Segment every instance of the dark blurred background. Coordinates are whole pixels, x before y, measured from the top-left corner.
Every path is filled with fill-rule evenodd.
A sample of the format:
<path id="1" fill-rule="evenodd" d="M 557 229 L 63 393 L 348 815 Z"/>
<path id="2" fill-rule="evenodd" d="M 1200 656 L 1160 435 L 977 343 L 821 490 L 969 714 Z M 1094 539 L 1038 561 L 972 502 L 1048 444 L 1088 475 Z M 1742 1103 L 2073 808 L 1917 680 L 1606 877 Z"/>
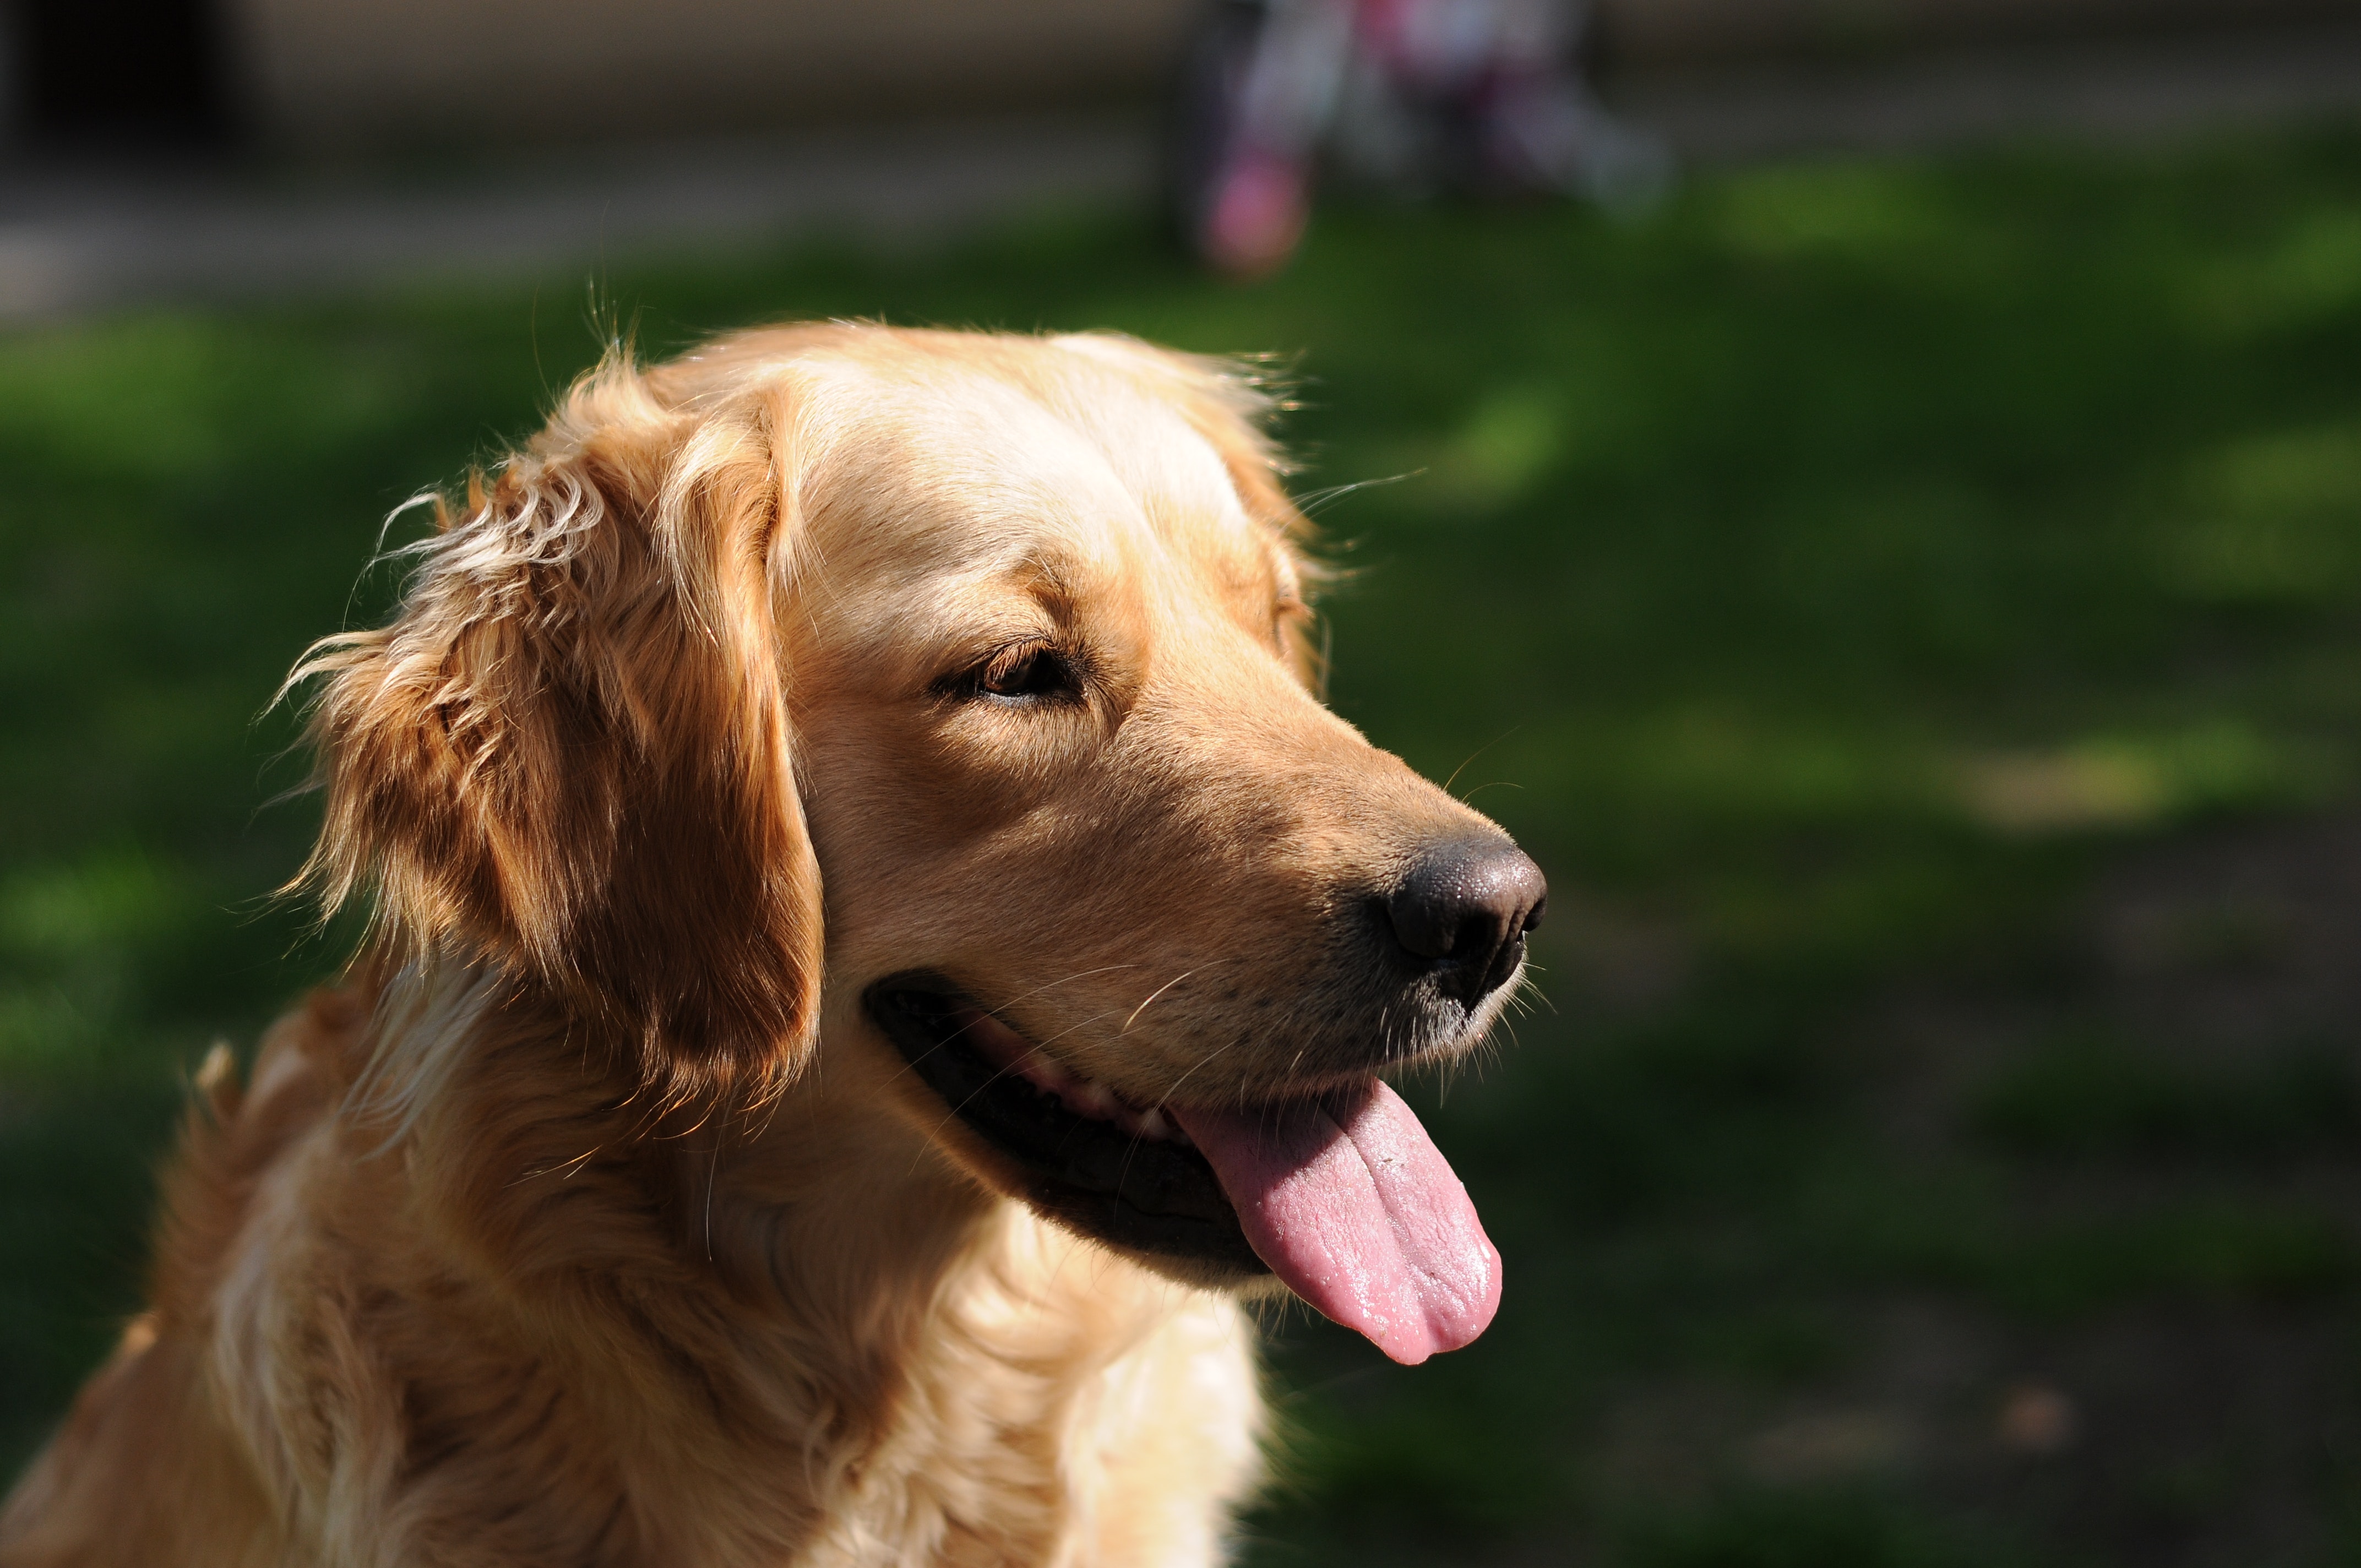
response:
<path id="1" fill-rule="evenodd" d="M 748 0 L 16 0 L 5 15 L 0 190 L 0 1470 L 28 1455 L 137 1300 L 151 1180 L 190 1069 L 214 1037 L 239 1045 L 341 954 L 272 898 L 312 827 L 289 717 L 258 714 L 310 638 L 381 615 L 397 584 L 368 565 L 386 511 L 512 440 L 620 324 L 658 354 L 729 325 L 790 315 L 1130 332 L 1191 348 L 1290 356 L 1305 491 L 1409 475 L 1323 501 L 1338 708 L 1515 830 L 1553 878 L 1539 1000 L 1482 1069 L 1418 1092 L 1508 1259 L 1507 1304 L 1477 1346 L 1415 1370 L 1300 1316 L 1275 1326 L 1282 1479 L 1249 1522 L 1255 1564 L 1585 1563 L 1671 1568 L 1947 1564 L 2301 1565 L 2361 1559 L 2361 5 L 2296 0 L 1613 0 L 1598 7 L 1588 66 L 1608 104 L 1678 155 L 1675 182 L 1647 205 L 1335 196 L 1285 269 L 1253 286 L 1214 280 L 1169 247 L 1154 216 L 1158 106 L 1201 11 L 1181 0 L 751 5 Z"/>

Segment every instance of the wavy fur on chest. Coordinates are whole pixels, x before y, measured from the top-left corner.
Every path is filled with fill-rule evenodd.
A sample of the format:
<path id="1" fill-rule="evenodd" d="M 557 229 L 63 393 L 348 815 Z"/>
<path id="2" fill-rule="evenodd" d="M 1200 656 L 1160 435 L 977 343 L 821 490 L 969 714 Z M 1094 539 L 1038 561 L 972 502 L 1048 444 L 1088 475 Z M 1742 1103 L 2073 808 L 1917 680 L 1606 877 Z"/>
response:
<path id="1" fill-rule="evenodd" d="M 642 1564 L 1203 1563 L 1218 1553 L 1219 1511 L 1252 1477 L 1257 1408 L 1247 1337 L 1234 1302 L 1161 1281 L 994 1200 L 957 1203 L 906 1139 L 880 1158 L 824 1130 L 838 1108 L 791 1098 L 752 1127 L 671 1116 L 651 1130 L 630 1086 L 548 1070 L 563 1037 L 464 980 L 453 998 L 321 992 L 274 1029 L 243 1092 L 215 1066 L 173 1172 L 155 1299 L 12 1506 L 27 1524 L 0 1554 L 13 1563 Z M 405 1105 L 361 1071 L 372 1019 L 417 1031 L 415 1069 L 454 1058 L 431 1102 Z M 839 1179 L 798 1191 L 800 1175 L 826 1165 Z"/>

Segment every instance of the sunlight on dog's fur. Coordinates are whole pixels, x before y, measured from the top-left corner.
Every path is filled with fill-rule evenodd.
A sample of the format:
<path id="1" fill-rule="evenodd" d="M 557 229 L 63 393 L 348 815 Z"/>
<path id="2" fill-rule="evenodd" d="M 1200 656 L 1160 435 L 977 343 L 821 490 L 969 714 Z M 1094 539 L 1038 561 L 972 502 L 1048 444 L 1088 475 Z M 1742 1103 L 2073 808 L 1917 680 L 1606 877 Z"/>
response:
<path id="1" fill-rule="evenodd" d="M 1369 744 L 1309 695 L 1302 521 L 1279 484 L 1256 393 L 1228 368 L 1108 335 L 1038 339 L 819 324 L 744 334 L 647 370 L 620 355 L 577 384 L 545 430 L 443 513 L 392 625 L 324 641 L 306 661 L 326 812 L 307 878 L 331 905 L 366 900 L 372 932 L 343 986 L 317 993 L 267 1035 L 246 1085 L 217 1051 L 167 1186 L 152 1300 L 0 1514 L 0 1563 L 30 1564 L 1199 1564 L 1221 1558 L 1230 1511 L 1255 1486 L 1262 1420 L 1241 1294 L 1292 1289 L 1406 1362 L 1475 1337 L 1498 1301 L 1500 1270 L 1455 1179 L 1376 1072 L 1463 1056 L 1515 989 L 1542 883 L 1496 828 Z"/>

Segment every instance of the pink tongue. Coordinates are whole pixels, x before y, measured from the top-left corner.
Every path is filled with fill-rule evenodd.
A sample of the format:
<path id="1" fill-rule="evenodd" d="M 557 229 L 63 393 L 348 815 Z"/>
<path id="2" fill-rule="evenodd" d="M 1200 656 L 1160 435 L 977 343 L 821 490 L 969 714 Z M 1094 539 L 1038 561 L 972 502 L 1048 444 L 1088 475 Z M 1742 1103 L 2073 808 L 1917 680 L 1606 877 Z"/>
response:
<path id="1" fill-rule="evenodd" d="M 1374 1080 L 1363 1086 L 1310 1101 L 1243 1111 L 1167 1108 L 1211 1164 L 1257 1253 L 1296 1293 L 1330 1319 L 1362 1333 L 1397 1362 L 1411 1365 L 1472 1342 L 1489 1325 L 1501 1290 L 1501 1265 L 1463 1187 L 1412 1112 L 1388 1085 Z"/>

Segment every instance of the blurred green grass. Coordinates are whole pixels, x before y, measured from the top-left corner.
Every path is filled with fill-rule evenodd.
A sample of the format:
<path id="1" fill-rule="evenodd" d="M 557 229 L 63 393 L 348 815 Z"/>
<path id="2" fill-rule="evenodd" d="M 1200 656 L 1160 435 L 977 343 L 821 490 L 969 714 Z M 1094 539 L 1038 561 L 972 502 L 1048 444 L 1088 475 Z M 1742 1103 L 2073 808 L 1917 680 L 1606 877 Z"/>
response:
<path id="1" fill-rule="evenodd" d="M 2361 1339 L 2360 1128 L 2351 1037 L 2265 1040 L 2230 1062 L 2180 1059 L 2093 1001 L 2075 913 L 2109 863 L 2226 822 L 2333 810 L 2352 796 L 2361 712 L 2361 139 L 2320 134 L 2128 156 L 2040 151 L 1800 163 L 1699 176 L 1656 214 L 1620 223 L 1562 208 L 1337 211 L 1284 278 L 1249 291 L 1207 283 L 1122 218 L 1052 214 L 937 250 L 748 252 L 512 287 L 445 287 L 302 304 L 144 310 L 0 338 L 0 1462 L 27 1454 L 135 1299 L 149 1179 L 187 1069 L 217 1034 L 241 1042 L 338 953 L 267 895 L 296 865 L 311 823 L 287 715 L 257 716 L 306 641 L 382 612 L 394 585 L 363 570 L 388 510 L 522 433 L 620 315 L 653 353 L 750 320 L 824 315 L 1014 328 L 1110 326 L 1200 350 L 1294 352 L 1302 489 L 1408 475 L 1321 504 L 1342 582 L 1328 597 L 1339 710 L 1510 827 L 1553 875 L 1541 1006 L 1499 1058 L 1441 1096 L 1436 1122 L 1509 1260 L 1508 1305 L 1477 1348 L 1407 1372 L 1318 1325 L 1290 1321 L 1276 1356 L 1289 1456 L 1248 1549 L 1256 1563 L 1588 1561 L 1659 1566 L 2345 1560 L 2361 1552 Z M 2298 1344 L 2297 1455 L 2230 1433 L 2195 1394 L 2149 1409 L 2140 1375 L 2108 1381 L 2107 1343 L 2192 1344 L 2202 1319 L 2232 1379 L 2262 1345 Z M 2086 1383 L 2081 1446 L 2046 1462 L 1993 1449 L 1983 1411 L 2017 1375 Z M 1937 1011 L 2013 1019 L 1964 1070 L 1879 1022 L 1890 998 L 1925 994 Z M 1919 1321 L 1966 1372 L 1914 1383 L 1879 1347 Z M 2278 938 L 2224 930 L 2204 950 L 2270 959 Z"/>

